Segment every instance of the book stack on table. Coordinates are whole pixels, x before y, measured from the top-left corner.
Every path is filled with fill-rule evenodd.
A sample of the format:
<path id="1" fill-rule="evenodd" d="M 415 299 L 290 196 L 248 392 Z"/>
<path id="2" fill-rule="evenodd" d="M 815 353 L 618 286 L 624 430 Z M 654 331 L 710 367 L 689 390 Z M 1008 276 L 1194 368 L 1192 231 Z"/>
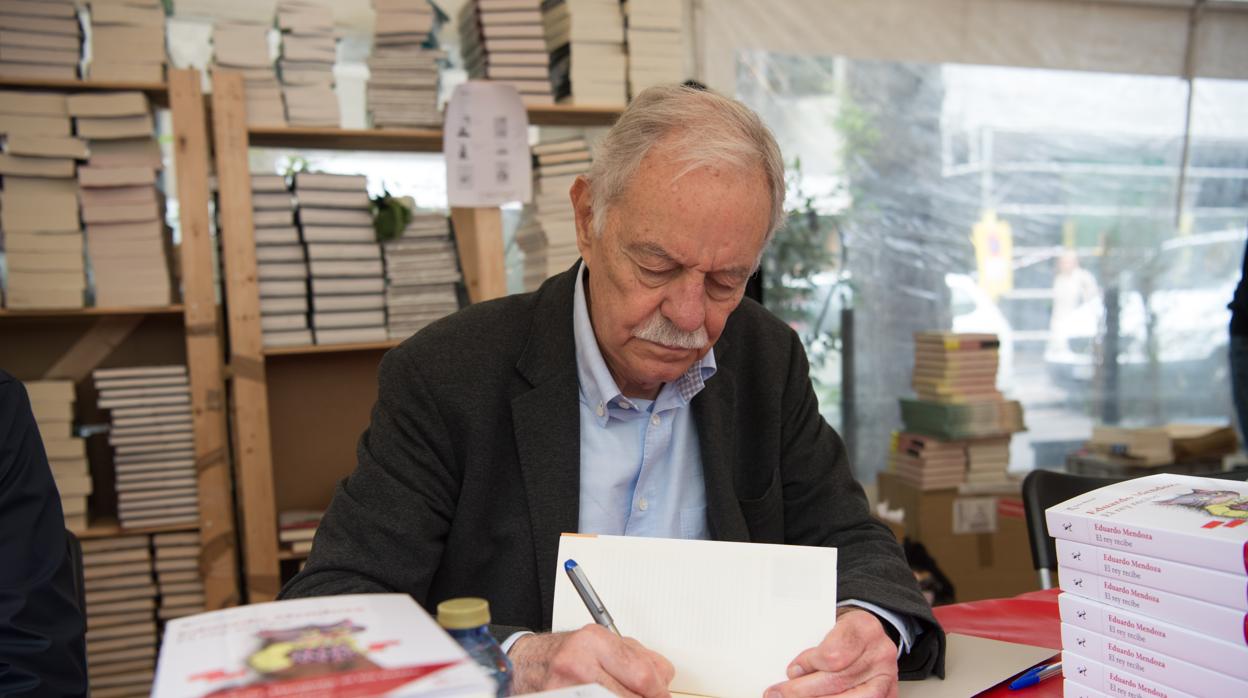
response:
<path id="1" fill-rule="evenodd" d="M 154 613 L 157 588 L 153 581 L 149 536 L 135 535 L 81 541 L 86 603 L 86 636 L 88 671 L 91 695 L 101 698 L 124 698 L 149 695 L 157 647 L 157 630 Z"/>
<path id="2" fill-rule="evenodd" d="M 74 383 L 68 380 L 29 381 L 25 385 L 44 448 L 60 498 L 66 527 L 74 531 L 85 529 L 87 524 L 87 499 L 94 489 L 86 456 L 84 440 L 73 434 Z"/>
<path id="3" fill-rule="evenodd" d="M 166 61 L 164 6 L 162 0 L 90 0 L 88 4 L 90 21 L 90 62 L 88 66 L 88 76 L 91 80 L 160 83 L 164 81 L 164 68 Z"/>
<path id="4" fill-rule="evenodd" d="M 0 75 L 35 80 L 72 80 L 77 78 L 81 54 L 81 34 L 75 3 L 71 0 L 5 0 L 0 6 Z"/>
<path id="5" fill-rule="evenodd" d="M 534 204 L 526 210 L 522 226 L 517 233 L 517 243 L 524 253 L 524 289 L 533 290 L 549 277 L 567 270 L 579 256 L 576 240 L 575 220 L 569 192 L 574 180 L 590 168 L 591 154 L 586 140 L 580 137 L 536 144 L 532 149 L 534 160 Z"/>
<path id="6" fill-rule="evenodd" d="M 202 579 L 199 574 L 199 562 L 201 551 L 200 534 L 196 531 L 154 534 L 152 538 L 155 556 L 154 565 L 160 600 L 157 615 L 163 621 L 203 612 L 205 601 Z"/>
<path id="7" fill-rule="evenodd" d="M 1160 698 L 1187 698 L 1193 696 L 1248 695 L 1248 556 L 1248 486 L 1244 482 L 1170 474 L 1160 474 L 1118 482 L 1046 509 L 1046 525 L 1057 544 L 1064 675 L 1068 682 L 1110 695 L 1145 695 Z"/>
<path id="8" fill-rule="evenodd" d="M 305 346 L 313 343 L 308 322 L 307 264 L 298 231 L 294 224 L 295 203 L 285 177 L 278 175 L 252 174 L 251 179 L 252 187 L 253 221 L 260 294 L 261 325 L 264 346 Z"/>
<path id="9" fill-rule="evenodd" d="M 448 219 L 444 213 L 417 213 L 400 237 L 383 243 L 387 285 L 385 296 L 389 338 L 393 340 L 405 339 L 433 321 L 455 312 L 459 307 L 457 286 L 461 278 L 454 246 L 451 240 Z"/>

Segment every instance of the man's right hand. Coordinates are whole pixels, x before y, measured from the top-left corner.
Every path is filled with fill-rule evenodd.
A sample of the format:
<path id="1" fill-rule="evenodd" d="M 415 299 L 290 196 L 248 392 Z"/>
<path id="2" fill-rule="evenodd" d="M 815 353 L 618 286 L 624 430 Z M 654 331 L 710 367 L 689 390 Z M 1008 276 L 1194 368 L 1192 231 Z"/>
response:
<path id="1" fill-rule="evenodd" d="M 600 625 L 590 624 L 574 632 L 529 635 L 519 638 L 510 649 L 509 656 L 515 669 L 512 693 L 520 694 L 590 683 L 598 683 L 617 695 L 629 698 L 669 698 L 668 686 L 674 676 L 674 668 L 666 658 L 646 648 L 634 639 L 619 637 Z"/>

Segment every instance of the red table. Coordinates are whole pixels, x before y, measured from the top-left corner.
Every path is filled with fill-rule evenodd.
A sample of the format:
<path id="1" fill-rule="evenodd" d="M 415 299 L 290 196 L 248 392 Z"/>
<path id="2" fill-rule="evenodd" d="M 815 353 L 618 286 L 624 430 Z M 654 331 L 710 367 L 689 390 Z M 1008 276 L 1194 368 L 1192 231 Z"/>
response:
<path id="1" fill-rule="evenodd" d="M 1059 610 L 1057 600 L 1060 590 L 1052 589 L 1023 594 L 1009 599 L 994 599 L 935 607 L 934 612 L 945 631 L 985 638 L 1051 648 L 1058 652 L 1061 647 Z M 983 697 L 1018 698 L 1060 698 L 1062 694 L 1062 679 L 1055 677 L 1029 688 L 1011 692 L 1006 685 L 978 694 Z"/>

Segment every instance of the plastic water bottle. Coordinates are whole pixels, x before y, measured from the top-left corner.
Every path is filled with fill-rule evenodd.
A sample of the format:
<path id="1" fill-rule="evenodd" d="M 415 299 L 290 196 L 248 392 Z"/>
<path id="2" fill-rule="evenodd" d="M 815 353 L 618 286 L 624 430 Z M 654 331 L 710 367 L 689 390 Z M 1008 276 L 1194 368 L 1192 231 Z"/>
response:
<path id="1" fill-rule="evenodd" d="M 509 696 L 514 669 L 509 659 L 489 631 L 490 616 L 488 600 L 479 598 L 468 597 L 446 600 L 437 605 L 437 621 L 468 653 L 471 657 L 487 670 L 496 681 L 498 698 Z"/>

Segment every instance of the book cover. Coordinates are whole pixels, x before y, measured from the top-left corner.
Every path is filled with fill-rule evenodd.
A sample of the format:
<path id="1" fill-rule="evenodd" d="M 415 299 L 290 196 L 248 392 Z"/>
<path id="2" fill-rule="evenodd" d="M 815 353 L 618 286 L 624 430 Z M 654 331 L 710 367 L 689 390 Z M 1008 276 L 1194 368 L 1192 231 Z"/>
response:
<path id="1" fill-rule="evenodd" d="M 1172 474 L 1158 474 L 1117 483 L 1071 499 L 1045 510 L 1048 532 L 1054 537 L 1243 575 L 1248 574 L 1248 526 L 1243 525 L 1248 519 L 1248 483 Z"/>
<path id="2" fill-rule="evenodd" d="M 156 674 L 152 698 L 235 697 L 258 695 L 308 696 L 336 695 L 415 696 L 422 695 L 494 697 L 496 690 L 492 679 L 406 594 L 370 594 L 337 596 L 256 604 L 181 618 L 168 622 Z"/>
<path id="3" fill-rule="evenodd" d="M 1070 593 L 1062 593 L 1059 597 L 1059 608 L 1062 621 L 1132 645 L 1193 663 L 1241 679 L 1248 680 L 1248 646 L 1225 642 L 1171 623 L 1164 622 L 1135 612 L 1125 611 Z"/>

